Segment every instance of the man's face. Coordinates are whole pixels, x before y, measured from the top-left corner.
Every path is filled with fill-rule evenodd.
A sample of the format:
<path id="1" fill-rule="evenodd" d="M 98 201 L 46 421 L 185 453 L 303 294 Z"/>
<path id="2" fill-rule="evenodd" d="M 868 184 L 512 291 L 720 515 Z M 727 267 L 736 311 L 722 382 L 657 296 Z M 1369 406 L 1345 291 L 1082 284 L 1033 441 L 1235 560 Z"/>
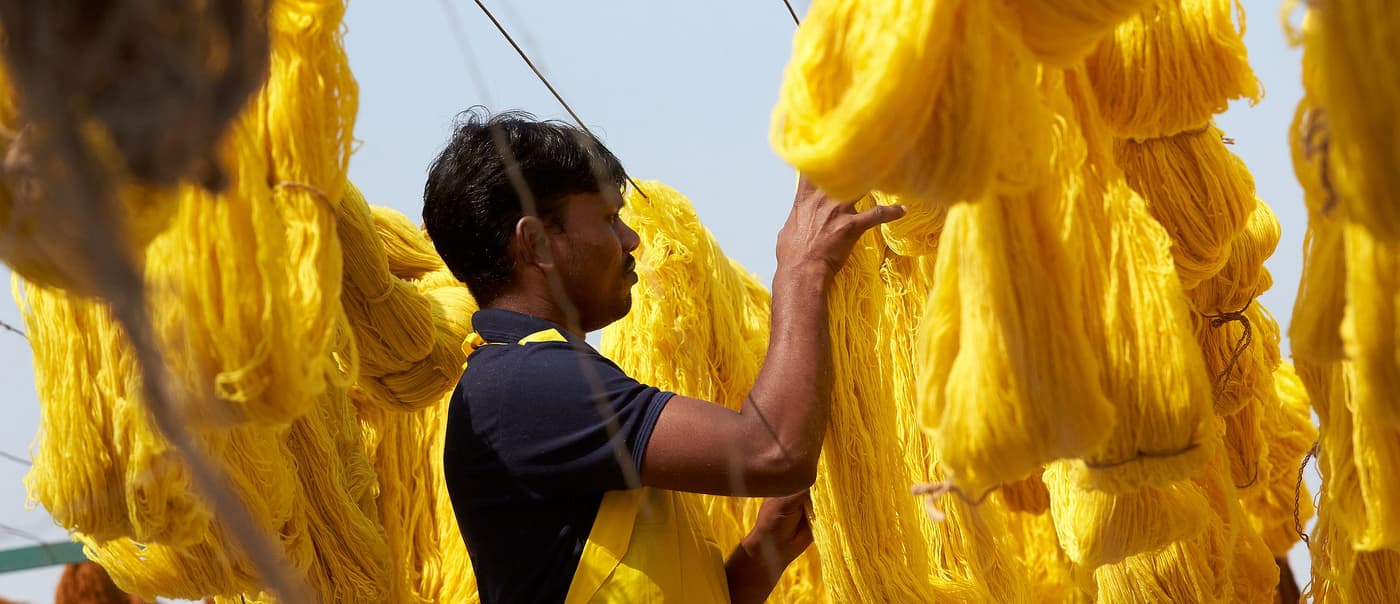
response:
<path id="1" fill-rule="evenodd" d="M 618 192 L 571 194 L 562 201 L 560 214 L 564 231 L 550 235 L 552 251 L 567 293 L 578 310 L 580 326 L 586 331 L 594 331 L 625 316 L 631 307 L 631 287 L 639 280 L 635 270 L 635 260 L 631 254 L 640 243 L 639 235 L 625 224 L 618 215 L 624 201 Z"/>

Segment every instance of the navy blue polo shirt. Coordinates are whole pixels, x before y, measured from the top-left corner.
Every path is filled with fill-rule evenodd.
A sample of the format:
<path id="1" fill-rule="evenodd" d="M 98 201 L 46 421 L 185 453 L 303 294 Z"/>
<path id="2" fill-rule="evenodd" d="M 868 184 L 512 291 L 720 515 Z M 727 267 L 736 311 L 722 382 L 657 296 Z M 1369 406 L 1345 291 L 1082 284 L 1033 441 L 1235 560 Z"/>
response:
<path id="1" fill-rule="evenodd" d="M 444 452 L 445 480 L 454 511 L 473 564 L 482 601 L 487 604 L 527 602 L 563 602 L 605 491 L 629 488 L 622 463 L 630 464 L 631 476 L 636 476 L 657 418 L 672 394 L 637 382 L 581 339 L 545 320 L 505 310 L 487 308 L 472 315 L 473 329 L 488 343 L 472 351 L 449 405 Z M 522 338 L 553 327 L 569 341 L 516 344 Z M 617 429 L 615 441 L 609 438 L 609 420 Z M 620 462 L 615 443 L 623 448 Z"/>

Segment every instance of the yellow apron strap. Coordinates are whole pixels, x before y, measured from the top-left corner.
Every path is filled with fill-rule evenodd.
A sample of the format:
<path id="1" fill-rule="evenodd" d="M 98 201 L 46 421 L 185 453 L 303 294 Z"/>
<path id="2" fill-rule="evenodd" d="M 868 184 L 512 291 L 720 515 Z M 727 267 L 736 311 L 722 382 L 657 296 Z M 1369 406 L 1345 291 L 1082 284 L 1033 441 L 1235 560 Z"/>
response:
<path id="1" fill-rule="evenodd" d="M 556 329 L 550 328 L 533 333 L 520 339 L 517 344 L 522 345 L 541 342 L 566 342 L 565 337 Z"/>
<path id="2" fill-rule="evenodd" d="M 522 346 L 530 343 L 545 342 L 567 342 L 566 338 L 556 329 L 550 328 L 530 334 L 519 340 L 517 344 Z M 475 332 L 471 332 L 465 339 L 462 345 L 463 353 L 469 356 L 478 348 L 487 345 L 506 345 L 502 343 L 487 341 Z M 465 371 L 467 365 L 465 359 L 461 370 Z"/>
<path id="3" fill-rule="evenodd" d="M 567 593 L 565 604 L 586 604 L 614 571 L 627 552 L 643 492 L 640 488 L 623 491 L 609 491 L 605 493 Z"/>

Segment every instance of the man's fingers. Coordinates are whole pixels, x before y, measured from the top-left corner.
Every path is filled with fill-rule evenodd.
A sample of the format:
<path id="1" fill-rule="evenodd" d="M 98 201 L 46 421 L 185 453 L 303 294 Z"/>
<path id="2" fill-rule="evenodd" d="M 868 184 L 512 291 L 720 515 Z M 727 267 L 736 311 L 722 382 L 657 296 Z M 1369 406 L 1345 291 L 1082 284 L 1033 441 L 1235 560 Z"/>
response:
<path id="1" fill-rule="evenodd" d="M 901 205 L 877 205 L 869 209 L 855 214 L 852 220 L 854 225 L 862 232 L 876 226 L 897 220 L 906 214 L 906 208 Z"/>

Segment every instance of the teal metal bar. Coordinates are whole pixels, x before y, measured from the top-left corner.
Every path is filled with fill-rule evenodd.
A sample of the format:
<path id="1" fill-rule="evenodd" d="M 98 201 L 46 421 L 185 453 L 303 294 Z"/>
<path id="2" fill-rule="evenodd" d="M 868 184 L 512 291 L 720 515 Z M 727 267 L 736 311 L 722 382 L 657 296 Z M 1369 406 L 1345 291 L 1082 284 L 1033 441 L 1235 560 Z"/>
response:
<path id="1" fill-rule="evenodd" d="M 83 562 L 87 559 L 83 554 L 83 547 L 81 543 L 71 542 L 62 542 L 5 550 L 0 550 L 0 574 L 44 567 Z"/>

